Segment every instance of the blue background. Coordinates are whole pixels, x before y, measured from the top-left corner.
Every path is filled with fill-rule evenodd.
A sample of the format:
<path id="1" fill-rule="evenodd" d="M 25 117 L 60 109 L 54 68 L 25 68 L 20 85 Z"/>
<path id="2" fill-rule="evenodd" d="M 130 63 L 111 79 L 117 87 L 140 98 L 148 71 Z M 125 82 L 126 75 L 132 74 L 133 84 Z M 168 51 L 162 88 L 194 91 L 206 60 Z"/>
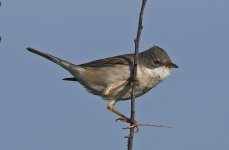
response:
<path id="1" fill-rule="evenodd" d="M 57 150 L 94 149 L 107 149 L 111 150 L 126 149 L 127 142 L 124 136 L 128 135 L 128 130 L 122 130 L 127 124 L 114 122 L 117 117 L 106 109 L 107 102 L 98 97 L 88 94 L 79 83 L 61 81 L 62 78 L 69 77 L 69 73 L 55 64 L 26 51 L 26 47 L 30 46 L 78 64 L 101 58 L 133 52 L 139 12 L 141 0 L 95 0 L 38 0 L 17 0 L 12 1 L 3 1 L 0 10 L 0 34 L 2 38 L 0 46 L 0 150 L 48 150 L 53 149 Z M 229 78 L 228 60 L 229 50 L 229 0 L 148 0 L 145 12 L 141 44 L 141 50 L 147 49 L 154 45 L 158 45 L 165 49 L 175 63 L 179 65 L 180 69 L 174 69 L 171 76 L 157 87 L 138 99 L 136 103 L 137 120 L 142 123 L 149 123 L 173 125 L 172 129 L 149 127 L 142 127 L 140 132 L 135 135 L 134 149 L 181 150 L 205 149 L 210 150 L 229 150 L 229 144 Z M 128 115 L 130 111 L 130 101 L 117 103 L 117 109 Z"/>

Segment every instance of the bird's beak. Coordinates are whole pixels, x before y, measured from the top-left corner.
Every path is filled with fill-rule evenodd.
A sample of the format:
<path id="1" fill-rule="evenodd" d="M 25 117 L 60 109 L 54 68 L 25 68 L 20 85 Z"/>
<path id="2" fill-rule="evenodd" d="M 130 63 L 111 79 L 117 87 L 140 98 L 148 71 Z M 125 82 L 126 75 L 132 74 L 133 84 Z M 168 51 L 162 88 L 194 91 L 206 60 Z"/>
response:
<path id="1" fill-rule="evenodd" d="M 169 65 L 171 68 L 179 68 L 178 65 L 175 64 L 171 62 Z"/>

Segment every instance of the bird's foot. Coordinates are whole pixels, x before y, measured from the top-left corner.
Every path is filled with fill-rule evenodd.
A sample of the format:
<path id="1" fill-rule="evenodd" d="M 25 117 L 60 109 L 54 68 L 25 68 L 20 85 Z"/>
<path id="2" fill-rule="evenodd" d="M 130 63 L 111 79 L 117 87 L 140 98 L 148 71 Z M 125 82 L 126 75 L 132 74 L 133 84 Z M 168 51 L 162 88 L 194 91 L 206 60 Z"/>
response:
<path id="1" fill-rule="evenodd" d="M 130 123 L 130 119 L 125 117 L 121 117 L 123 118 L 118 118 L 115 120 L 116 122 L 119 121 L 123 122 Z"/>
<path id="2" fill-rule="evenodd" d="M 128 126 L 129 129 L 136 128 L 136 129 L 135 133 L 139 132 L 140 129 L 139 128 L 137 121 L 133 121 L 135 122 L 129 127 Z"/>
<path id="3" fill-rule="evenodd" d="M 120 121 L 132 124 L 128 127 L 127 128 L 123 128 L 123 129 L 127 129 L 136 128 L 136 132 L 135 130 L 136 134 L 139 130 L 139 127 L 137 122 L 135 119 L 132 123 L 130 118 L 120 118 L 116 119 L 116 121 Z"/>

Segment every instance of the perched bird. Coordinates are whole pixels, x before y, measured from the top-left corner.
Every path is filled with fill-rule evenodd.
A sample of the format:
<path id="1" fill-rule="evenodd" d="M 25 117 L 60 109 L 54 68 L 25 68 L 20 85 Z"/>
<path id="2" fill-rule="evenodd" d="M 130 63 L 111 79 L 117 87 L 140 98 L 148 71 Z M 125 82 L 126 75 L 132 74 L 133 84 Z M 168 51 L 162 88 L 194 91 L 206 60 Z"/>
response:
<path id="1" fill-rule="evenodd" d="M 78 65 L 69 62 L 46 53 L 37 50 L 32 48 L 27 48 L 27 50 L 31 52 L 41 56 L 59 65 L 70 72 L 73 77 L 63 79 L 63 80 L 74 81 L 78 82 L 84 86 L 87 90 L 89 92 L 95 95 L 101 96 L 103 98 L 109 101 L 107 109 L 116 114 L 120 117 L 119 120 L 130 123 L 130 119 L 115 109 L 114 106 L 117 101 L 127 100 L 131 98 L 131 84 L 133 64 L 134 58 L 134 54 L 128 54 L 96 60 L 94 61 Z M 135 92 L 136 98 L 144 94 L 153 88 L 159 83 L 169 76 L 172 68 L 178 68 L 178 66 L 172 62 L 170 58 L 166 52 L 161 48 L 157 46 L 153 47 L 138 54 L 137 78 L 137 82 Z"/>

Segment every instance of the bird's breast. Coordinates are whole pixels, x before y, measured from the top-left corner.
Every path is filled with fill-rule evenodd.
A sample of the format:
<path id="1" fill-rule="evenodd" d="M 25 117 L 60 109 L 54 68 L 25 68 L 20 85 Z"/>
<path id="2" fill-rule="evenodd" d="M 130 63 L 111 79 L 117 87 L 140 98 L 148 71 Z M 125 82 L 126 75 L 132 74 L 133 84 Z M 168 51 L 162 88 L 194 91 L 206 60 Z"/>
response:
<path id="1" fill-rule="evenodd" d="M 170 69 L 166 67 L 161 67 L 155 68 L 153 69 L 139 66 L 137 72 L 137 84 L 135 90 L 135 96 L 138 97 L 146 93 L 153 88 L 159 83 L 164 80 L 164 79 L 170 75 Z M 117 100 L 125 100 L 130 99 L 131 95 L 131 88 L 130 84 L 122 88 L 115 94 L 113 98 Z"/>
<path id="2" fill-rule="evenodd" d="M 141 92 L 141 95 L 145 93 L 154 87 L 159 83 L 169 76 L 170 74 L 170 69 L 168 67 L 162 66 L 161 67 L 155 68 L 150 68 L 142 67 L 138 69 L 138 73 L 137 76 L 139 81 L 139 85 L 138 85 L 137 89 L 140 95 Z"/>

